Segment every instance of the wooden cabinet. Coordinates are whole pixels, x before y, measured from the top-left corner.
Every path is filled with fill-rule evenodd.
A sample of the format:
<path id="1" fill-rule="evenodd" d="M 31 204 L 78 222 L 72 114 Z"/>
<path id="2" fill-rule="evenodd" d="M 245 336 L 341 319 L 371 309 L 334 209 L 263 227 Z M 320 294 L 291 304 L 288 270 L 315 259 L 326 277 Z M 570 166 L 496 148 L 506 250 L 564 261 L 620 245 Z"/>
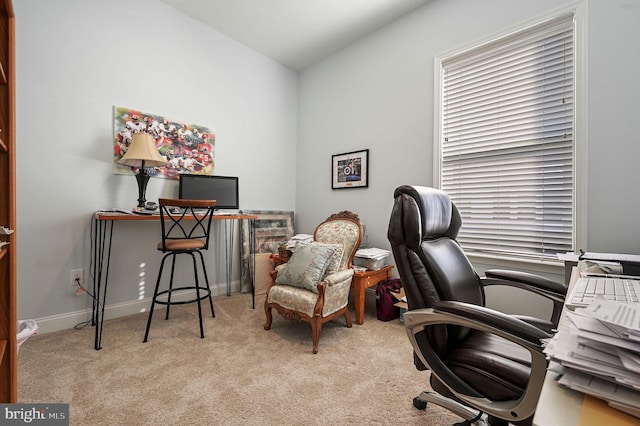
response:
<path id="1" fill-rule="evenodd" d="M 0 0 L 0 225 L 14 231 L 16 227 L 15 202 L 15 86 L 15 18 L 11 0 Z M 0 296 L 0 403 L 17 403 L 17 361 L 16 264 L 16 232 L 10 235 L 0 235 Z"/>

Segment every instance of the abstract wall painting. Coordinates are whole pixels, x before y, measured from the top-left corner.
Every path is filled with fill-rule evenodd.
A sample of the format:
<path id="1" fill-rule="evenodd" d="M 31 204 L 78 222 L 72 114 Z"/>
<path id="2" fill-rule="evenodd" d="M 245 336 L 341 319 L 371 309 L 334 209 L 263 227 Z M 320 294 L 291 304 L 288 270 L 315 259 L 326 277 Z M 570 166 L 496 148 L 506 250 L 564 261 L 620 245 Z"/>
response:
<path id="1" fill-rule="evenodd" d="M 154 139 L 159 152 L 168 162 L 165 167 L 148 168 L 147 171 L 151 176 L 177 180 L 182 173 L 213 175 L 215 163 L 215 135 L 213 130 L 208 127 L 176 120 L 160 115 L 114 105 L 114 113 L 113 117 L 114 125 L 114 174 L 134 174 L 132 168 L 117 163 L 126 152 L 131 142 L 131 134 L 138 132 L 149 133 Z"/>

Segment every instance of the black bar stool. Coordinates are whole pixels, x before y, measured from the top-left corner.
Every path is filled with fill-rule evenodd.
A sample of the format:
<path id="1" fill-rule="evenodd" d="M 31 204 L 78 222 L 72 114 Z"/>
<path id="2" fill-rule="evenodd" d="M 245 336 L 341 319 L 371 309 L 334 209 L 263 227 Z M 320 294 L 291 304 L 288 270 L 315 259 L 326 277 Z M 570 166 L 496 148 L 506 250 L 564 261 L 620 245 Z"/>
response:
<path id="1" fill-rule="evenodd" d="M 170 305 L 197 303 L 198 309 L 200 332 L 200 337 L 204 338 L 201 301 L 205 299 L 209 299 L 212 317 L 215 317 L 214 308 L 203 255 L 201 251 L 208 250 L 211 223 L 216 200 L 211 200 L 160 199 L 159 203 L 162 235 L 162 240 L 156 248 L 164 253 L 160 267 L 150 310 L 143 342 L 147 342 L 150 327 L 154 310 L 156 304 L 167 305 L 165 319 L 169 319 Z M 177 287 L 173 286 L 176 258 L 182 254 L 186 254 L 191 256 L 193 263 L 194 285 Z M 159 291 L 165 261 L 168 257 L 172 257 L 171 272 L 168 290 Z M 195 290 L 195 297 L 188 300 L 172 300 L 172 294 L 175 292 Z M 206 286 L 199 285 L 198 270 L 195 253 L 198 253 Z"/>

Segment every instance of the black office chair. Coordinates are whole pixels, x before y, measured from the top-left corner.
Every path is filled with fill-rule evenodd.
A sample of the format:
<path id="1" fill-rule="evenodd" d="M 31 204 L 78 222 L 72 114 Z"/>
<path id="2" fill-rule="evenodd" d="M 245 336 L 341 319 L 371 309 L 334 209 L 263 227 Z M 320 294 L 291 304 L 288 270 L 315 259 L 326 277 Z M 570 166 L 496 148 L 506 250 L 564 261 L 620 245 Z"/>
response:
<path id="1" fill-rule="evenodd" d="M 546 371 L 547 362 L 542 351 L 542 340 L 550 337 L 558 322 L 566 292 L 565 286 L 535 275 L 516 271 L 486 270 L 486 277 L 480 278 L 456 240 L 462 222 L 458 210 L 445 193 L 432 188 L 406 185 L 397 188 L 394 194 L 395 200 L 390 219 L 388 234 L 397 268 L 407 297 L 408 309 L 403 318 L 407 333 L 414 350 L 414 362 L 418 370 L 431 369 L 430 383 L 435 392 L 423 392 L 413 400 L 415 408 L 424 409 L 429 401 L 443 406 L 471 423 L 498 425 L 510 423 L 531 424 Z M 484 287 L 489 285 L 508 285 L 531 291 L 553 300 L 553 312 L 549 320 L 523 316 L 508 315 L 485 307 Z"/>
<path id="2" fill-rule="evenodd" d="M 170 305 L 198 303 L 198 309 L 200 332 L 200 337 L 204 339 L 201 301 L 208 298 L 212 316 L 215 317 L 214 308 L 203 255 L 201 251 L 208 250 L 211 224 L 216 200 L 159 199 L 162 239 L 157 245 L 157 249 L 165 253 L 162 259 L 155 288 L 143 342 L 147 342 L 154 309 L 156 304 L 166 305 L 165 319 L 169 318 Z M 194 284 L 177 287 L 173 286 L 174 275 L 177 255 L 188 254 L 192 259 L 193 264 Z M 171 273 L 167 290 L 159 291 L 165 261 L 168 257 L 172 257 Z M 195 297 L 187 300 L 172 300 L 173 292 L 195 291 Z M 200 284 L 196 258 L 195 253 L 199 254 L 205 286 Z"/>

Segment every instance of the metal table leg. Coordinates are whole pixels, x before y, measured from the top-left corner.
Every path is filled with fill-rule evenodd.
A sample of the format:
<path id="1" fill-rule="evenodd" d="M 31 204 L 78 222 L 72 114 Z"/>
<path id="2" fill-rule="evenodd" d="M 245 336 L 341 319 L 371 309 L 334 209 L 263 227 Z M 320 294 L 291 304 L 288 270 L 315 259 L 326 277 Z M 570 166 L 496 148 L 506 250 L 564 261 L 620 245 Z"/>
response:
<path id="1" fill-rule="evenodd" d="M 111 251 L 114 221 L 107 221 L 95 219 L 97 223 L 94 236 L 95 240 L 94 252 L 93 277 L 93 292 L 92 325 L 95 326 L 95 334 L 94 347 L 96 351 L 102 349 L 101 344 L 108 279 Z M 103 282 L 103 273 L 104 275 L 104 285 Z"/>
<path id="2" fill-rule="evenodd" d="M 235 222 L 234 220 L 224 220 L 225 227 L 225 231 L 226 269 L 226 284 L 227 296 L 231 296 L 231 284 L 233 269 L 233 246 Z"/>
<path id="3" fill-rule="evenodd" d="M 253 219 L 249 219 L 249 254 L 250 258 L 249 263 L 249 271 L 251 278 L 252 304 L 253 309 L 255 309 L 255 274 L 256 268 L 255 259 L 256 255 L 255 244 L 255 219 L 251 218 Z"/>

